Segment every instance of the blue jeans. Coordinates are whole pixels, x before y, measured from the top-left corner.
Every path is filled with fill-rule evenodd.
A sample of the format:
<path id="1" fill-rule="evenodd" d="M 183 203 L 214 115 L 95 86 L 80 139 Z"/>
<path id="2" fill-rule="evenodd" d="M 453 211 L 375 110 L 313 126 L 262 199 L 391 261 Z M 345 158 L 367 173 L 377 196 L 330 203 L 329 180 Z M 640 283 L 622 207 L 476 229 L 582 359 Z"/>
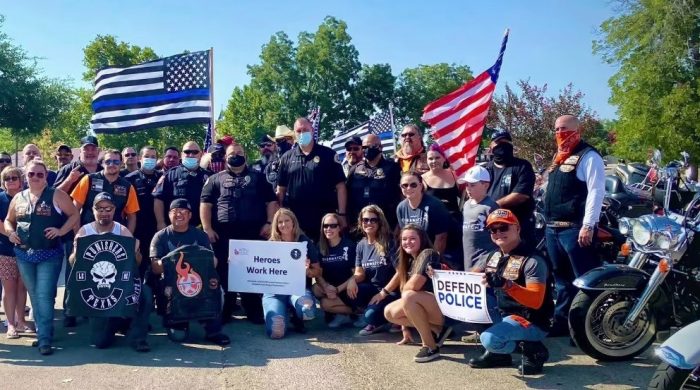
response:
<path id="1" fill-rule="evenodd" d="M 531 323 L 525 326 L 513 318 L 513 316 L 507 316 L 501 321 L 488 328 L 482 333 L 480 337 L 482 345 L 490 352 L 501 354 L 510 354 L 516 349 L 516 342 L 523 341 L 543 341 L 548 333 Z"/>
<path id="2" fill-rule="evenodd" d="M 365 308 L 364 315 L 366 323 L 375 326 L 380 326 L 388 323 L 384 315 L 384 308 L 390 303 L 400 298 L 400 296 L 396 293 L 391 294 L 378 303 L 371 305 L 367 305 L 373 296 L 379 293 L 380 289 L 370 283 L 358 283 L 358 291 L 355 299 L 348 297 L 344 291 L 341 299 L 354 310 L 358 308 Z"/>
<path id="3" fill-rule="evenodd" d="M 139 300 L 139 307 L 136 315 L 133 319 L 116 317 L 93 317 L 89 319 L 91 331 L 91 341 L 96 347 L 101 349 L 109 347 L 114 342 L 115 334 L 123 325 L 128 325 L 129 329 L 128 335 L 131 342 L 135 344 L 140 341 L 145 341 L 148 332 L 149 320 L 153 305 L 153 294 L 150 286 L 143 284 Z"/>
<path id="4" fill-rule="evenodd" d="M 289 318 L 289 310 L 294 308 L 297 319 L 312 320 L 315 318 L 316 302 L 314 295 L 310 290 L 306 290 L 304 296 L 292 295 L 263 294 L 262 301 L 266 332 L 269 337 L 280 338 L 286 336 L 287 327 L 286 323 Z M 304 307 L 304 301 L 311 302 L 310 307 Z"/>
<path id="5" fill-rule="evenodd" d="M 33 263 L 22 261 L 17 258 L 17 264 L 23 281 L 28 291 L 33 311 L 39 346 L 51 345 L 54 329 L 53 325 L 55 300 L 57 291 L 57 284 L 61 270 L 64 257 L 59 255 L 38 263 Z"/>
<path id="6" fill-rule="evenodd" d="M 557 228 L 547 227 L 545 232 L 547 252 L 551 262 L 553 274 L 555 279 L 556 303 L 554 314 L 554 325 L 551 333 L 558 333 L 564 331 L 568 333 L 568 312 L 574 297 L 578 290 L 573 284 L 573 280 L 594 268 L 602 265 L 601 260 L 597 258 L 594 250 L 595 240 L 595 230 L 593 236 L 593 244 L 587 247 L 581 247 L 578 243 L 579 228 Z"/>

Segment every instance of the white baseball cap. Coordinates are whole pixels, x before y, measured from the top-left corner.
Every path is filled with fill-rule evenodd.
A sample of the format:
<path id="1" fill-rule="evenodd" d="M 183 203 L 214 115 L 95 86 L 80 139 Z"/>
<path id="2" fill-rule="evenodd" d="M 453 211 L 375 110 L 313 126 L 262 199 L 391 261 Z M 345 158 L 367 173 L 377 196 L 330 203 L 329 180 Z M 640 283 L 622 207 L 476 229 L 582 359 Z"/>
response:
<path id="1" fill-rule="evenodd" d="M 490 175 L 487 169 L 479 165 L 475 165 L 468 170 L 463 176 L 458 179 L 459 184 L 467 183 L 488 182 L 492 181 Z"/>

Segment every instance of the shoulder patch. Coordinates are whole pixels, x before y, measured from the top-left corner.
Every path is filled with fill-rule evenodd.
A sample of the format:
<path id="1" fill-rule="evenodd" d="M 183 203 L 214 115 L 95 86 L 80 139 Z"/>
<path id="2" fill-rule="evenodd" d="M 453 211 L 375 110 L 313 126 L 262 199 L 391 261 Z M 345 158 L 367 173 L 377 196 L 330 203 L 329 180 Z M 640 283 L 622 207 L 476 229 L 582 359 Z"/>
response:
<path id="1" fill-rule="evenodd" d="M 572 155 L 565 160 L 563 164 L 570 164 L 574 165 L 577 164 L 577 163 L 580 158 L 580 156 L 576 155 Z"/>

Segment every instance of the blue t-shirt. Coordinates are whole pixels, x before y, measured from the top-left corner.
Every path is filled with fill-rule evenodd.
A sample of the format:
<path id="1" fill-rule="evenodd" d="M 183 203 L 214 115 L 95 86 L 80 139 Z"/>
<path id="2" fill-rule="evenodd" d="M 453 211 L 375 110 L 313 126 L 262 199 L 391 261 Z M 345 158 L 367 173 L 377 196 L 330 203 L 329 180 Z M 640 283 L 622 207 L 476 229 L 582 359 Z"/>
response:
<path id="1" fill-rule="evenodd" d="M 12 198 L 5 192 L 0 189 L 0 221 L 4 222 L 9 210 L 9 205 Z M 10 242 L 8 237 L 3 234 L 0 234 L 0 255 L 5 256 L 9 256 L 14 257 L 15 255 L 13 248 L 15 246 Z"/>
<path id="2" fill-rule="evenodd" d="M 451 222 L 451 217 L 448 210 L 440 200 L 428 194 L 424 194 L 420 203 L 416 209 L 411 208 L 407 199 L 402 200 L 397 207 L 397 216 L 400 229 L 410 223 L 419 225 L 428 235 L 433 242 L 436 235 L 443 233 L 447 233 L 450 228 Z"/>
<path id="3" fill-rule="evenodd" d="M 390 243 L 386 256 L 380 255 L 374 245 L 369 244 L 365 237 L 356 245 L 356 257 L 355 266 L 364 268 L 365 274 L 365 283 L 370 283 L 378 289 L 384 288 L 395 274 L 395 250 Z"/>
<path id="4" fill-rule="evenodd" d="M 323 270 L 323 278 L 331 285 L 336 287 L 348 280 L 353 274 L 356 256 L 356 244 L 346 237 L 343 237 L 338 245 L 329 248 L 326 256 L 321 255 L 321 266 Z"/>

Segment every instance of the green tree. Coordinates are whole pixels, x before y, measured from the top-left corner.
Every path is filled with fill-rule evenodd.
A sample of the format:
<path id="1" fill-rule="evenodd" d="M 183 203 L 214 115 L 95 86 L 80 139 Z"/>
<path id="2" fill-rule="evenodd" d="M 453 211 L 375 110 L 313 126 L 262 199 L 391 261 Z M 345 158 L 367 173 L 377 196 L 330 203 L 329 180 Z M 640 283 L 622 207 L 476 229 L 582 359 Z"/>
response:
<path id="1" fill-rule="evenodd" d="M 604 61 L 618 66 L 619 70 L 609 81 L 612 91 L 610 102 L 618 108 L 619 121 L 615 127 L 617 141 L 614 150 L 622 157 L 640 160 L 645 158 L 649 148 L 659 148 L 668 156 L 677 156 L 680 151 L 687 150 L 694 156 L 700 155 L 700 99 L 700 2 L 696 0 L 628 0 L 619 2 L 617 15 L 603 22 L 601 26 L 601 38 L 593 43 L 594 53 L 601 55 Z"/>
<path id="2" fill-rule="evenodd" d="M 421 124 L 420 118 L 424 107 L 430 102 L 456 89 L 473 78 L 472 72 L 468 66 L 443 63 L 431 65 L 421 65 L 415 68 L 410 68 L 403 71 L 398 78 L 395 96 L 395 116 L 397 125 L 409 123 Z"/>
<path id="3" fill-rule="evenodd" d="M 358 123 L 362 123 L 378 111 L 383 111 L 388 109 L 388 103 L 394 100 L 396 78 L 393 74 L 389 64 L 375 64 L 373 65 L 363 65 L 359 75 L 357 84 L 353 88 L 349 106 L 350 117 Z"/>

